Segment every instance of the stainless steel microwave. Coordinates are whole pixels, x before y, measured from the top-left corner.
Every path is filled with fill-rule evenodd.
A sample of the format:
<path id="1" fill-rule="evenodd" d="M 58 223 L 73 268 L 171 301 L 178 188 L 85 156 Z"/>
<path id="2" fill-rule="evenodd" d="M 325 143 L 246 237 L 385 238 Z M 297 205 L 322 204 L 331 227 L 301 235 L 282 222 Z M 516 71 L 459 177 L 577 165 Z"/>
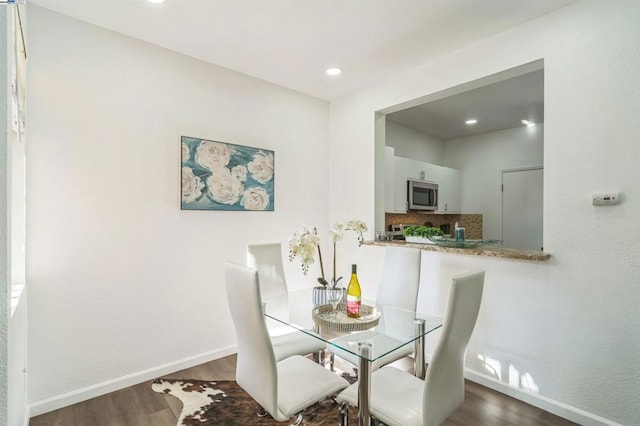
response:
<path id="1" fill-rule="evenodd" d="M 437 209 L 438 201 L 438 184 L 419 180 L 408 179 L 407 184 L 407 192 L 408 210 L 429 210 L 434 211 Z"/>

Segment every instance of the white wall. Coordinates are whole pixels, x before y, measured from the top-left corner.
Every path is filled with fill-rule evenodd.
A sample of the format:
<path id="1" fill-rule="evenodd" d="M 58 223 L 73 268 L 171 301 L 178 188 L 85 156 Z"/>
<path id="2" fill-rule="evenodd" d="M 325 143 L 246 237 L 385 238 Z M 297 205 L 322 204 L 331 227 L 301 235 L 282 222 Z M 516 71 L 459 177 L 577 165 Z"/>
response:
<path id="1" fill-rule="evenodd" d="M 29 106 L 30 138 L 28 148 L 27 278 L 29 287 L 29 394 L 33 415 L 135 382 L 234 352 L 234 337 L 223 284 L 223 261 L 245 262 L 246 243 L 278 241 L 286 247 L 289 235 L 303 223 L 328 230 L 328 103 L 321 101 L 30 5 Z M 180 211 L 180 135 L 192 136 L 275 150 L 275 212 Z M 297 265 L 284 261 L 291 287 L 313 286 L 314 277 L 303 277 Z"/>
<path id="2" fill-rule="evenodd" d="M 434 164 L 442 165 L 445 149 L 445 143 L 439 139 L 434 137 L 397 124 L 387 120 L 386 123 L 386 134 L 385 141 L 387 146 L 393 147 L 395 156 L 413 159 Z"/>
<path id="3" fill-rule="evenodd" d="M 8 231 L 9 223 L 8 200 L 10 193 L 8 189 L 8 171 L 9 165 L 7 161 L 8 155 L 9 132 L 8 119 L 9 104 L 8 89 L 9 80 L 8 71 L 8 23 L 8 7 L 1 7 L 0 12 L 0 33 L 5 35 L 0 42 L 0 100 L 5 100 L 0 103 L 0 117 L 4 117 L 0 121 L 0 245 L 3 249 L 0 258 L 0 424 L 7 424 L 8 410 L 8 357 L 10 273 L 8 269 L 10 262 L 7 248 L 9 247 Z"/>
<path id="4" fill-rule="evenodd" d="M 467 356 L 468 376 L 585 424 L 617 423 L 629 425 L 640 423 L 639 377 L 640 323 L 640 242 L 632 236 L 640 235 L 640 185 L 640 122 L 640 88 L 637 71 L 640 67 L 640 2 L 584 0 L 569 7 L 412 69 L 389 81 L 332 103 L 330 120 L 331 186 L 331 220 L 348 212 L 371 222 L 376 215 L 375 194 L 375 168 L 384 166 L 381 157 L 374 154 L 385 147 L 373 145 L 375 112 L 542 58 L 545 66 L 544 241 L 551 260 L 539 263 L 430 252 L 423 253 L 423 277 L 419 306 L 436 315 L 443 312 L 451 276 L 460 272 L 481 268 L 487 271 L 483 305 Z M 381 250 L 373 246 L 345 253 L 360 261 L 361 284 L 364 292 L 374 293 L 380 269 Z M 603 190 L 622 192 L 624 201 L 616 207 L 592 207 L 590 193 Z M 354 158 L 358 158 L 358 173 L 354 173 Z"/>
<path id="5" fill-rule="evenodd" d="M 9 322 L 8 356 L 9 360 L 8 367 L 8 416 L 7 425 L 22 425 L 29 417 L 29 412 L 27 402 L 27 310 L 27 301 L 26 292 L 26 288 L 21 295 Z"/>
<path id="6" fill-rule="evenodd" d="M 3 101 L 0 105 L 0 151 L 0 173 L 3 177 L 0 181 L 0 244 L 4 249 L 0 264 L 0 294 L 0 384 L 0 425 L 22 425 L 28 417 L 26 398 L 26 374 L 27 304 L 25 292 L 15 291 L 16 284 L 24 284 L 24 187 L 25 183 L 24 168 L 24 141 L 19 139 L 12 125 L 13 113 L 13 82 L 16 53 L 14 47 L 14 12 L 18 5 L 6 6 L 0 7 L 0 33 L 5 35 L 0 43 L 0 97 Z M 21 21 L 26 24 L 26 8 L 20 5 Z"/>
<path id="7" fill-rule="evenodd" d="M 461 189 L 462 211 L 466 213 L 483 213 L 483 239 L 501 239 L 501 170 L 532 166 L 543 166 L 543 125 L 528 127 L 520 127 L 468 137 L 450 140 L 446 142 L 444 150 L 444 164 L 461 170 Z"/>

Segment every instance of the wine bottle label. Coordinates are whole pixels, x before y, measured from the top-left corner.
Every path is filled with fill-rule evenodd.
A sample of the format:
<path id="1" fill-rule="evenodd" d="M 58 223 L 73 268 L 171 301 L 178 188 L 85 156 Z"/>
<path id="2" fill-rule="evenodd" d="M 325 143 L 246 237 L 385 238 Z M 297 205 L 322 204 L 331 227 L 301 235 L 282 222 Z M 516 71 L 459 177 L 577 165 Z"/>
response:
<path id="1" fill-rule="evenodd" d="M 347 295 L 347 307 L 346 305 L 347 312 L 347 316 L 352 317 L 360 317 L 361 315 L 361 299 L 355 296 L 353 296 Z"/>

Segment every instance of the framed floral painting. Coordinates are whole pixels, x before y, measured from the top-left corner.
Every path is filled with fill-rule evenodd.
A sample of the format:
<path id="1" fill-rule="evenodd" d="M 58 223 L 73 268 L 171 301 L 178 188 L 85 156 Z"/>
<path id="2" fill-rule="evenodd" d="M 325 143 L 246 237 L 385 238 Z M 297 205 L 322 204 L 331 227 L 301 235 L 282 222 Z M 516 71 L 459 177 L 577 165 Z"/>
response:
<path id="1" fill-rule="evenodd" d="M 181 140 L 181 210 L 267 211 L 274 211 L 274 151 L 183 136 Z"/>

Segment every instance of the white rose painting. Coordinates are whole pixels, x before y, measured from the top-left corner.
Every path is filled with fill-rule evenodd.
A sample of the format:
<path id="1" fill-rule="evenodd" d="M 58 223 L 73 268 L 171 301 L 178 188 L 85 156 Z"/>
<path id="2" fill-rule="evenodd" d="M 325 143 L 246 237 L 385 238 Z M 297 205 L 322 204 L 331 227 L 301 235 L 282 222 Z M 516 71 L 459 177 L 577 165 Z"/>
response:
<path id="1" fill-rule="evenodd" d="M 182 167 L 182 198 L 183 202 L 192 202 L 200 198 L 202 194 L 202 190 L 204 186 L 200 178 L 194 175 L 193 170 L 188 167 Z"/>
<path id="2" fill-rule="evenodd" d="M 255 180 L 263 184 L 269 181 L 273 178 L 273 155 L 260 152 L 255 154 L 253 160 L 246 166 L 252 175 Z"/>
<path id="3" fill-rule="evenodd" d="M 242 199 L 243 206 L 248 210 L 265 210 L 269 203 L 269 196 L 267 192 L 263 188 L 259 187 L 251 187 L 253 188 L 246 189 L 243 194 Z"/>
<path id="4" fill-rule="evenodd" d="M 181 142 L 182 179 L 181 196 L 181 210 L 274 211 L 274 151 L 183 136 Z"/>

